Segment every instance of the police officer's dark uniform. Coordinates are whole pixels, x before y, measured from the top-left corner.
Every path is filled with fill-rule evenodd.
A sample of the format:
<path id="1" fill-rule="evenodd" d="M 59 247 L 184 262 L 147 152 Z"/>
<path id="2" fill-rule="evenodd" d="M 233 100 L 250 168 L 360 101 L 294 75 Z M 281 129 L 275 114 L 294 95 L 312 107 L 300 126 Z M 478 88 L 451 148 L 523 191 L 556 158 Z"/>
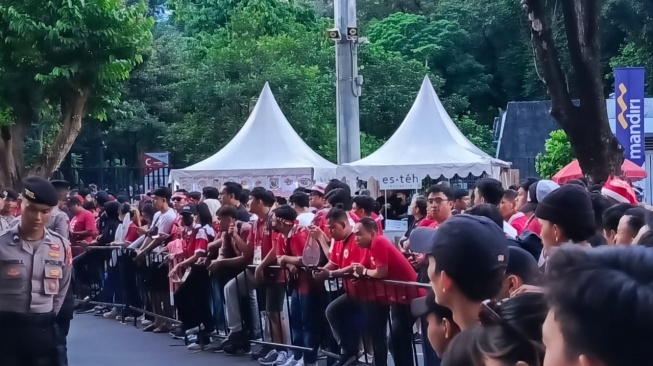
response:
<path id="1" fill-rule="evenodd" d="M 0 234 L 0 366 L 49 366 L 57 364 L 57 330 L 55 319 L 62 306 L 70 283 L 72 259 L 71 249 L 67 239 L 45 228 L 43 238 L 35 241 L 29 241 L 21 238 L 20 229 L 21 223 Z M 34 203 L 53 207 L 57 205 L 57 193 L 51 183 L 39 177 L 28 177 L 23 182 L 24 188 L 21 192 L 24 200 Z"/>
<path id="2" fill-rule="evenodd" d="M 57 316 L 56 320 L 59 330 L 57 346 L 58 354 L 58 366 L 68 366 L 67 349 L 67 337 L 70 327 L 70 323 L 73 318 L 74 310 L 74 297 L 73 290 L 74 286 L 71 284 L 68 289 L 67 293 L 62 306 Z M 69 218 L 67 214 L 56 206 L 52 212 L 47 228 L 59 234 L 64 237 L 68 238 L 69 232 Z M 52 180 L 51 183 L 58 192 L 60 202 L 65 199 L 71 184 L 63 180 Z"/>

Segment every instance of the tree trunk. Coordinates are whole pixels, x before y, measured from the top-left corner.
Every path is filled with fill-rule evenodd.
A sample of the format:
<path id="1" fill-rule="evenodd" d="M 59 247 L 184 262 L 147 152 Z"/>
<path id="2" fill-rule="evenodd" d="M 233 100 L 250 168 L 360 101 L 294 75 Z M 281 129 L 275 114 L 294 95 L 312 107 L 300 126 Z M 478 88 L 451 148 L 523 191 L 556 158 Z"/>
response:
<path id="1" fill-rule="evenodd" d="M 69 97 L 62 109 L 61 122 L 61 128 L 54 139 L 53 143 L 43 153 L 39 155 L 37 163 L 29 171 L 30 175 L 36 175 L 49 178 L 56 169 L 60 166 L 76 139 L 82 127 L 82 119 L 85 114 L 87 101 L 89 96 L 89 91 L 85 89 Z"/>
<path id="2" fill-rule="evenodd" d="M 18 188 L 19 184 L 24 172 L 24 144 L 25 136 L 31 124 L 31 119 L 24 115 L 17 115 L 12 125 L 8 126 L 4 126 L 0 128 L 0 157 L 3 157 L 3 161 L 0 165 L 0 188 Z"/>
<path id="3" fill-rule="evenodd" d="M 566 133 L 583 172 L 592 180 L 596 182 L 604 181 L 610 175 L 619 175 L 623 157 L 623 150 L 609 127 L 605 97 L 603 93 L 603 74 L 601 70 L 599 36 L 600 2 L 595 0 L 565 0 L 561 1 L 563 11 L 568 51 L 576 79 L 579 103 L 575 104 L 567 88 L 567 80 L 561 65 L 557 47 L 554 41 L 547 14 L 542 0 L 522 0 L 522 5 L 531 23 L 531 31 L 532 41 L 535 47 L 544 80 L 552 103 L 550 112 Z"/>

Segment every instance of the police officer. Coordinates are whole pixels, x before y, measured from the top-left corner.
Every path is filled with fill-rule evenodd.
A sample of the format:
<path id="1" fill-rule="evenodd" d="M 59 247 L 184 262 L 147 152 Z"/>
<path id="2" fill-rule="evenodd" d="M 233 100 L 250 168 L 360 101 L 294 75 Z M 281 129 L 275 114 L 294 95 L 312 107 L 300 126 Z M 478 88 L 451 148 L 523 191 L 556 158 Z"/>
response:
<path id="1" fill-rule="evenodd" d="M 46 228 L 53 209 L 58 203 L 57 193 L 53 185 L 45 179 L 37 177 L 28 177 L 23 181 L 22 200 L 22 214 L 19 223 L 0 235 L 0 331 L 0 361 L 0 365 L 7 366 L 21 365 L 40 366 L 50 366 L 57 363 L 57 328 L 55 319 L 61 308 L 67 293 L 71 277 L 72 255 L 68 240 L 60 235 Z"/>
<path id="2" fill-rule="evenodd" d="M 71 320 L 73 319 L 74 309 L 74 300 L 73 287 L 75 286 L 70 285 L 62 306 L 57 316 L 56 320 L 59 330 L 57 345 L 58 366 L 68 366 L 67 349 L 67 336 L 69 332 Z M 69 238 L 69 215 L 61 209 L 65 207 L 67 197 L 69 192 L 70 185 L 67 181 L 61 180 L 52 180 L 51 183 L 57 191 L 58 197 L 58 206 L 53 208 L 49 222 L 46 228 L 66 238 Z"/>

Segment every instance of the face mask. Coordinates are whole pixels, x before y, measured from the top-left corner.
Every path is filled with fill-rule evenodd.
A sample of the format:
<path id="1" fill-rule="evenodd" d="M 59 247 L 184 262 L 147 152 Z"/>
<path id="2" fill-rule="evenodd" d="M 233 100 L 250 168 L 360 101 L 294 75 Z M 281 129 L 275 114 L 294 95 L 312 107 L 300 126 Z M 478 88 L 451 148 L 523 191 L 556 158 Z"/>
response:
<path id="1" fill-rule="evenodd" d="M 193 224 L 194 220 L 194 218 L 190 215 L 185 215 L 182 217 L 182 221 L 185 226 L 190 226 Z"/>

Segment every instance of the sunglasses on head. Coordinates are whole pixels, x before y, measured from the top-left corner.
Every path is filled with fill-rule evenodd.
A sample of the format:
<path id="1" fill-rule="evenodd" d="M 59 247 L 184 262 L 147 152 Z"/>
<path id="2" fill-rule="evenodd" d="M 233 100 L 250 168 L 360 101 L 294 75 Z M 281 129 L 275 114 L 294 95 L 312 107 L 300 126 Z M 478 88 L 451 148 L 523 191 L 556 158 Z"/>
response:
<path id="1" fill-rule="evenodd" d="M 507 299 L 499 301 L 493 300 L 485 300 L 481 305 L 478 317 L 481 323 L 484 327 L 499 326 L 512 332 L 525 340 L 529 340 L 531 338 L 520 330 L 516 328 L 509 323 L 499 315 L 499 313 L 501 306 Z"/>

